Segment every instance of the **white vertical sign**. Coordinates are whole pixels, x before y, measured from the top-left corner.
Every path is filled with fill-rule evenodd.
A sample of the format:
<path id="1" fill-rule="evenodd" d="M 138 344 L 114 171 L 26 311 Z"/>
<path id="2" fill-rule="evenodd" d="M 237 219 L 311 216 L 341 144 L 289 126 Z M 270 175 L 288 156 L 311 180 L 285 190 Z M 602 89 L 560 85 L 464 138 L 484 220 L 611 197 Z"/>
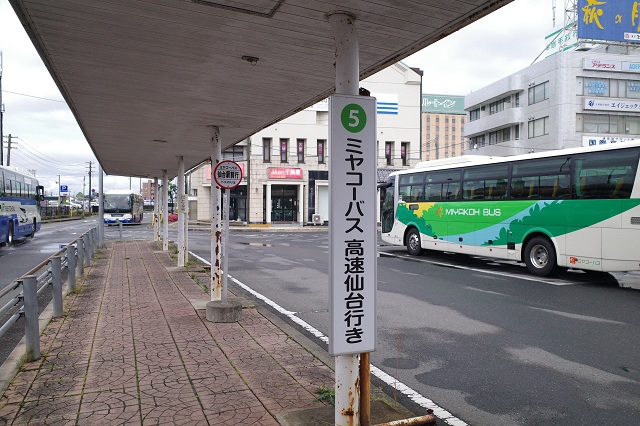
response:
<path id="1" fill-rule="evenodd" d="M 340 95 L 333 95 L 330 99 L 330 118 L 329 122 L 330 150 L 330 302 L 331 332 L 329 342 L 329 352 L 333 356 L 375 351 L 376 339 L 376 295 L 377 277 L 376 200 L 376 99 L 371 97 Z"/>

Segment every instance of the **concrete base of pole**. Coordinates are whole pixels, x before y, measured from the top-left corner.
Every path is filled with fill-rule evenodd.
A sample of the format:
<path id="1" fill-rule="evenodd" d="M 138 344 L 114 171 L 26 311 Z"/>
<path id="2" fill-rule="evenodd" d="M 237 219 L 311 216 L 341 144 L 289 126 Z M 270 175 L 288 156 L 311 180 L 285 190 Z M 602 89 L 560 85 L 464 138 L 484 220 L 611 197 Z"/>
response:
<path id="1" fill-rule="evenodd" d="M 234 300 L 229 300 L 225 303 L 218 301 L 211 301 L 206 304 L 206 319 L 211 322 L 218 323 L 230 323 L 239 321 L 242 317 L 242 303 Z"/>

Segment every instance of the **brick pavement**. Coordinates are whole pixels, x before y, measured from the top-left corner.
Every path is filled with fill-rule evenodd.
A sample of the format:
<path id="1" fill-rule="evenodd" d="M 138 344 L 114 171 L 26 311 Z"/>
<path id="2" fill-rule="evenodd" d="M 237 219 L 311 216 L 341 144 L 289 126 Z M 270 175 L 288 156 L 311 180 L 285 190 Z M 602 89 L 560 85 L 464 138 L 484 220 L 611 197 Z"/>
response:
<path id="1" fill-rule="evenodd" d="M 24 365 L 0 400 L 0 424 L 92 425 L 99 424 L 277 425 L 276 416 L 284 411 L 323 407 L 323 403 L 316 401 L 315 391 L 320 385 L 333 386 L 333 371 L 255 309 L 243 309 L 243 319 L 237 323 L 219 324 L 207 322 L 204 310 L 195 310 L 190 300 L 207 298 L 194 273 L 175 266 L 175 261 L 155 243 L 140 241 L 112 242 L 95 257 L 77 291 L 65 298 L 65 315 L 51 321 L 41 337 L 42 359 Z"/>

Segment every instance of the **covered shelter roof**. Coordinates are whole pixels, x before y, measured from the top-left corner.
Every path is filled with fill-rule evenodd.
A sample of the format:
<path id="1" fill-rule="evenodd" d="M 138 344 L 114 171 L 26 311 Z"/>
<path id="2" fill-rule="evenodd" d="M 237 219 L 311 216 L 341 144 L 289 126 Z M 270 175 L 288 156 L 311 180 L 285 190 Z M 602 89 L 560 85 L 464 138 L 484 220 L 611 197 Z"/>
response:
<path id="1" fill-rule="evenodd" d="M 209 126 L 218 126 L 224 149 L 330 95 L 335 87 L 335 44 L 327 14 L 338 11 L 347 12 L 355 17 L 360 49 L 360 75 L 365 78 L 450 34 L 511 1 L 507 0 L 56 0 L 9 0 L 69 106 L 97 159 L 107 174 L 143 177 L 161 177 L 164 169 L 173 177 L 178 173 L 177 156 L 183 156 L 188 170 L 211 156 L 212 148 Z"/>

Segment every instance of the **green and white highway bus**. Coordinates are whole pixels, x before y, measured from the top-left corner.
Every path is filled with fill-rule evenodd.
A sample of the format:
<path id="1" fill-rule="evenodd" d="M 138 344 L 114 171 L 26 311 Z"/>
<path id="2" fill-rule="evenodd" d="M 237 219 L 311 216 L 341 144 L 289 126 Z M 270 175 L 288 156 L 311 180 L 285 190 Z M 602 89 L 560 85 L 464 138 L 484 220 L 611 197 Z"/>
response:
<path id="1" fill-rule="evenodd" d="M 640 178 L 638 174 L 640 141 L 632 141 L 594 147 L 575 148 L 505 157 L 464 156 L 419 163 L 414 169 L 390 173 L 387 183 L 379 186 L 382 239 L 387 243 L 406 246 L 410 254 L 417 255 L 424 249 L 461 253 L 524 262 L 531 274 L 544 276 L 571 268 L 596 271 L 623 271 L 640 270 Z"/>
<path id="2" fill-rule="evenodd" d="M 39 209 L 39 202 L 44 200 L 44 189 L 34 177 L 17 171 L 8 167 L 0 166 L 0 244 L 12 245 L 15 238 L 34 237 L 35 233 L 41 229 L 41 217 Z"/>
<path id="3" fill-rule="evenodd" d="M 119 223 L 131 223 L 142 222 L 143 218 L 143 213 L 144 201 L 142 195 L 130 190 L 109 190 L 104 193 L 104 223 L 108 225 Z"/>

